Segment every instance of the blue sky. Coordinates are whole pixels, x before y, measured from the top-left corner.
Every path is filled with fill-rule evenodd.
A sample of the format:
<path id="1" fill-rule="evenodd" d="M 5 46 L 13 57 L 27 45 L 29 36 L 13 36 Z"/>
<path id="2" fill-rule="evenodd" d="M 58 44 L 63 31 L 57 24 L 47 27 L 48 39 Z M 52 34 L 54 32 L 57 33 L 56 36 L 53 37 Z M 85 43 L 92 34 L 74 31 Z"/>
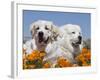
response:
<path id="1" fill-rule="evenodd" d="M 31 23 L 37 20 L 46 20 L 53 21 L 54 24 L 58 26 L 61 26 L 67 24 L 76 24 L 81 26 L 82 32 L 84 38 L 90 38 L 91 36 L 91 15 L 88 13 L 81 13 L 67 12 L 59 12 L 45 11 L 38 11 L 28 10 L 24 10 L 23 13 L 23 32 L 24 36 L 27 36 L 31 37 L 30 30 L 29 32 L 30 25 Z"/>

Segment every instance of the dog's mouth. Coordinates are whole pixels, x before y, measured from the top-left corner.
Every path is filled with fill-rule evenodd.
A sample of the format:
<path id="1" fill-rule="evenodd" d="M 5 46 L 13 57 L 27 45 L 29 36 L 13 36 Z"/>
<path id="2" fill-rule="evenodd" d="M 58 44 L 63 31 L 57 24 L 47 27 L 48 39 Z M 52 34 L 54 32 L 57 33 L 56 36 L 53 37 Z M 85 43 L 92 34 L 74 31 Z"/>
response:
<path id="1" fill-rule="evenodd" d="M 48 43 L 49 39 L 49 36 L 45 41 L 44 39 L 44 43 Z"/>
<path id="2" fill-rule="evenodd" d="M 72 44 L 72 45 L 76 47 L 77 46 L 79 46 L 82 42 L 82 36 L 78 36 L 78 40 L 73 41 Z"/>
<path id="3" fill-rule="evenodd" d="M 81 40 L 80 40 L 76 42 L 72 42 L 72 45 L 76 47 L 80 45 L 82 42 Z"/>
<path id="4" fill-rule="evenodd" d="M 77 43 L 76 41 L 76 44 L 81 44 L 82 41 L 80 39 Z"/>
<path id="5" fill-rule="evenodd" d="M 79 45 L 82 43 L 82 37 L 80 36 L 78 36 L 78 42 L 77 40 L 76 44 Z"/>
<path id="6" fill-rule="evenodd" d="M 38 43 L 39 42 L 40 43 L 44 41 L 43 37 L 39 37 Z"/>
<path id="7" fill-rule="evenodd" d="M 42 43 L 42 42 L 47 44 L 49 40 L 49 37 L 46 39 L 42 37 L 39 37 L 39 38 L 38 42 L 41 43 Z"/>

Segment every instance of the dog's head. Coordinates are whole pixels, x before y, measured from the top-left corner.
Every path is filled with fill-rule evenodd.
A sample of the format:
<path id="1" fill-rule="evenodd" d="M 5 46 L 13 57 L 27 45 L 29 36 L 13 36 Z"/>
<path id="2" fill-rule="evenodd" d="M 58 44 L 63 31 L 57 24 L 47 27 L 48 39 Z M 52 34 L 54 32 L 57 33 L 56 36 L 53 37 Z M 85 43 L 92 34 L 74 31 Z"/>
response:
<path id="1" fill-rule="evenodd" d="M 80 26 L 77 25 L 67 24 L 65 28 L 65 29 L 67 33 L 67 35 L 72 45 L 77 46 L 81 44 L 82 42 L 82 35 L 81 31 Z"/>
<path id="2" fill-rule="evenodd" d="M 55 27 L 56 27 L 51 21 L 39 20 L 37 21 L 32 23 L 30 29 L 32 36 L 32 38 L 34 38 L 38 41 L 39 45 L 40 43 L 44 43 L 47 44 L 51 39 L 51 37 L 56 37 L 57 34 L 55 32 Z"/>

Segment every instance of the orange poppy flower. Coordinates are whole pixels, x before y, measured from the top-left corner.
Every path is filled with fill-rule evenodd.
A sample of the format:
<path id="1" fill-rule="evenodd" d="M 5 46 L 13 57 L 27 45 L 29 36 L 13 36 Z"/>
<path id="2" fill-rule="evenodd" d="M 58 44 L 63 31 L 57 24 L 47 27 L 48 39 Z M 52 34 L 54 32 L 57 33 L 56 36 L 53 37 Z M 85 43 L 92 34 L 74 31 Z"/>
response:
<path id="1" fill-rule="evenodd" d="M 43 68 L 50 68 L 51 66 L 49 62 L 45 62 L 47 63 L 44 63 Z"/>
<path id="2" fill-rule="evenodd" d="M 87 53 L 88 51 L 88 49 L 84 48 L 82 49 L 82 53 Z"/>
<path id="3" fill-rule="evenodd" d="M 57 63 L 59 67 L 71 67 L 72 65 L 72 63 L 71 63 L 67 60 L 62 57 L 59 57 Z"/>

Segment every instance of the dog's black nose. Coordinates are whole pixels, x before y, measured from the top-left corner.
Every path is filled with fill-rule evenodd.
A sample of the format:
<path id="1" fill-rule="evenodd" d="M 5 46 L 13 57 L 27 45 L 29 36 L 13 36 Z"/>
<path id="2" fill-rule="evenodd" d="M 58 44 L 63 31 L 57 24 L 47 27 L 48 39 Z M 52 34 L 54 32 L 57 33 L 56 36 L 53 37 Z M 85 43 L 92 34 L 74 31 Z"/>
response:
<path id="1" fill-rule="evenodd" d="M 79 41 L 81 41 L 82 40 L 82 36 L 78 36 Z"/>
<path id="2" fill-rule="evenodd" d="M 43 37 L 43 32 L 42 31 L 38 33 L 39 38 L 40 37 Z"/>

